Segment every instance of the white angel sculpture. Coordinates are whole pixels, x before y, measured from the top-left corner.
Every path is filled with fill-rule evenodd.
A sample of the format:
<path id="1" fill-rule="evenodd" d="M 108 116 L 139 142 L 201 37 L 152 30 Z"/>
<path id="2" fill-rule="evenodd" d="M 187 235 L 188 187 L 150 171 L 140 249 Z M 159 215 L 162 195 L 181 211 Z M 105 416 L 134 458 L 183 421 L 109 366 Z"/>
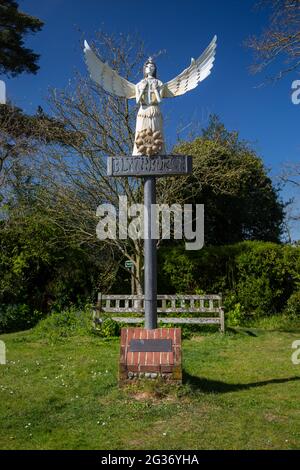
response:
<path id="1" fill-rule="evenodd" d="M 209 76 L 214 63 L 217 37 L 215 35 L 213 40 L 199 58 L 195 60 L 192 58 L 190 66 L 184 70 L 175 78 L 164 84 L 156 78 L 157 67 L 150 56 L 143 67 L 144 78 L 136 85 L 123 78 L 106 63 L 102 62 L 92 50 L 86 41 L 84 43 L 84 54 L 91 78 L 106 91 L 112 94 L 129 99 L 135 99 L 139 107 L 136 123 L 135 138 L 133 151 L 133 155 L 153 155 L 158 154 L 162 155 L 166 153 L 165 146 L 163 128 L 163 120 L 159 105 L 163 98 L 179 96 L 193 89 L 202 81 Z M 147 146 L 147 142 L 152 144 Z"/>

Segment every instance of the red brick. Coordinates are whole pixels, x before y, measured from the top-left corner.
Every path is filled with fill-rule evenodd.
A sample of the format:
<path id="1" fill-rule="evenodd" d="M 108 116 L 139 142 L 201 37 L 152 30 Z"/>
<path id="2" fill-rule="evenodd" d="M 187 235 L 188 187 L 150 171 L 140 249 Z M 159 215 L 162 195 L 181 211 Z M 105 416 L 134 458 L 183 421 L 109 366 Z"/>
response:
<path id="1" fill-rule="evenodd" d="M 147 364 L 150 365 L 155 365 L 154 356 L 155 353 L 153 352 L 148 352 Z"/>
<path id="2" fill-rule="evenodd" d="M 140 363 L 140 352 L 137 352 L 136 355 L 137 357 L 135 359 L 135 364 L 139 365 Z"/>
<path id="3" fill-rule="evenodd" d="M 178 363 L 180 366 L 181 362 L 181 347 L 177 346 L 174 348 L 175 356 L 175 362 L 176 366 Z"/>
<path id="4" fill-rule="evenodd" d="M 136 337 L 137 333 L 137 329 L 135 328 L 133 328 L 132 331 L 132 338 L 130 339 L 137 339 L 137 335 Z"/>
<path id="5" fill-rule="evenodd" d="M 169 332 L 167 328 L 163 328 L 162 331 L 162 338 L 165 339 L 169 338 Z"/>
<path id="6" fill-rule="evenodd" d="M 138 364 L 139 362 L 139 352 L 134 352 L 133 355 L 133 364 Z"/>
<path id="7" fill-rule="evenodd" d="M 172 373 L 173 370 L 173 366 L 167 365 L 161 365 L 160 369 L 161 371 L 161 373 Z"/>
<path id="8" fill-rule="evenodd" d="M 127 371 L 130 372 L 139 372 L 139 366 L 136 364 L 132 364 L 134 365 L 128 365 L 127 367 Z"/>
<path id="9" fill-rule="evenodd" d="M 140 328 L 140 334 L 139 339 L 145 339 L 146 337 L 146 333 L 144 328 Z"/>
<path id="10" fill-rule="evenodd" d="M 161 362 L 159 363 L 166 365 L 168 365 L 169 364 L 168 359 L 169 361 L 169 357 L 167 352 L 162 352 L 161 355 Z"/>
<path id="11" fill-rule="evenodd" d="M 161 353 L 159 352 L 154 352 L 153 355 L 153 364 L 160 364 L 160 359 Z"/>
<path id="12" fill-rule="evenodd" d="M 127 365 L 133 365 L 134 363 L 134 353 L 130 352 L 128 352 L 127 355 L 126 359 Z"/>
<path id="13" fill-rule="evenodd" d="M 158 364 L 156 365 L 140 365 L 139 369 L 141 373 L 142 372 L 155 372 L 159 373 L 160 371 L 160 365 Z"/>
<path id="14" fill-rule="evenodd" d="M 145 364 L 146 362 L 146 352 L 140 352 L 140 355 L 139 364 Z"/>
<path id="15" fill-rule="evenodd" d="M 126 353 L 126 357 L 129 357 L 128 356 L 129 352 L 129 348 L 131 340 L 134 337 L 136 328 L 128 328 L 127 331 L 127 336 Z M 128 360 L 128 358 L 127 358 L 127 362 Z"/>
<path id="16" fill-rule="evenodd" d="M 156 333 L 156 337 L 155 335 L 156 339 L 161 339 L 161 329 L 156 329 L 155 331 Z"/>
<path id="17" fill-rule="evenodd" d="M 174 356 L 173 352 L 166 353 L 168 354 L 168 363 L 169 365 L 173 365 L 174 363 Z"/>
<path id="18" fill-rule="evenodd" d="M 180 328 L 176 328 L 175 331 L 175 339 L 174 341 L 176 346 L 181 346 L 181 330 Z"/>
<path id="19" fill-rule="evenodd" d="M 141 330 L 143 329 L 139 328 L 135 328 L 134 339 L 140 339 L 141 337 Z"/>
<path id="20" fill-rule="evenodd" d="M 133 328 L 128 328 L 127 331 L 127 341 L 128 345 L 129 345 L 132 338 L 133 338 L 134 332 L 135 329 Z"/>
<path id="21" fill-rule="evenodd" d="M 126 360 L 125 347 L 122 347 L 121 345 L 120 350 L 120 363 L 123 364 L 127 361 Z"/>
<path id="22" fill-rule="evenodd" d="M 149 330 L 148 333 L 148 339 L 154 339 L 155 331 L 156 330 Z"/>
<path id="23" fill-rule="evenodd" d="M 122 347 L 125 347 L 126 346 L 127 336 L 127 330 L 126 328 L 122 328 L 121 331 L 121 338 L 120 343 Z"/>

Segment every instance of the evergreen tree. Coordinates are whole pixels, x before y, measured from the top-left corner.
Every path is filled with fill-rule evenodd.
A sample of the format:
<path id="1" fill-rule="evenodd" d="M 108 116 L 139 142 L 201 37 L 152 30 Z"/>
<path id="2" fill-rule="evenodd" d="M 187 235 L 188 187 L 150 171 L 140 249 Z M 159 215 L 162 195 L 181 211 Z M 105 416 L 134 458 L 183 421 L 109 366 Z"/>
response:
<path id="1" fill-rule="evenodd" d="M 193 174 L 186 178 L 183 184 L 179 186 L 178 179 L 174 178 L 167 182 L 173 202 L 175 193 L 178 202 L 197 204 L 205 204 L 205 243 L 209 245 L 219 245 L 235 243 L 245 240 L 257 240 L 279 242 L 281 238 L 286 205 L 280 200 L 279 189 L 274 186 L 261 159 L 249 145 L 239 138 L 238 131 L 228 131 L 217 116 L 211 116 L 209 124 L 202 132 L 202 136 L 190 142 L 183 142 L 174 149 L 175 153 L 193 155 Z"/>
<path id="2" fill-rule="evenodd" d="M 40 31 L 44 23 L 37 18 L 19 11 L 19 6 L 17 2 L 13 0 L 0 0 L 0 74 L 4 74 L 14 76 L 24 72 L 35 74 L 40 67 L 36 64 L 40 56 L 24 46 L 24 36 L 30 32 L 34 33 Z"/>

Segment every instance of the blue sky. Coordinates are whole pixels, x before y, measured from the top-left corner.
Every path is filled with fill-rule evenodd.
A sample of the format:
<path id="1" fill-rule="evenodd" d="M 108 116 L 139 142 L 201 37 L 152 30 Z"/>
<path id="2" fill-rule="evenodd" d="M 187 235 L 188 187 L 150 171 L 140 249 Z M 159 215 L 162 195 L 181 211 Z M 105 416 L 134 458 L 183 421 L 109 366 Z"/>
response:
<path id="1" fill-rule="evenodd" d="M 242 44 L 251 35 L 261 33 L 267 21 L 266 12 L 254 9 L 255 0 L 154 0 L 19 0 L 20 9 L 42 19 L 46 24 L 41 32 L 28 37 L 26 44 L 40 54 L 40 70 L 36 76 L 25 74 L 13 79 L 6 79 L 8 97 L 28 112 L 34 112 L 38 104 L 47 109 L 46 98 L 49 87 L 65 88 L 77 69 L 87 74 L 80 45 L 81 31 L 88 40 L 92 40 L 96 31 L 103 28 L 106 32 L 137 32 L 145 41 L 149 54 L 165 48 L 166 52 L 157 59 L 159 78 L 163 81 L 168 81 L 189 65 L 191 57 L 198 57 L 216 33 L 219 37 L 216 60 L 211 76 L 190 93 L 164 103 L 166 117 L 166 135 L 170 144 L 174 142 L 176 129 L 198 121 L 205 127 L 209 113 L 217 113 L 228 128 L 238 130 L 241 137 L 251 142 L 274 178 L 280 173 L 282 163 L 299 161 L 300 149 L 299 127 L 300 105 L 293 105 L 291 99 L 291 87 L 293 80 L 299 79 L 299 73 L 291 73 L 276 83 L 258 87 L 273 70 L 269 70 L 257 75 L 250 75 L 249 67 L 253 61 L 252 52 Z M 283 197 L 289 197 L 289 190 L 284 190 Z"/>

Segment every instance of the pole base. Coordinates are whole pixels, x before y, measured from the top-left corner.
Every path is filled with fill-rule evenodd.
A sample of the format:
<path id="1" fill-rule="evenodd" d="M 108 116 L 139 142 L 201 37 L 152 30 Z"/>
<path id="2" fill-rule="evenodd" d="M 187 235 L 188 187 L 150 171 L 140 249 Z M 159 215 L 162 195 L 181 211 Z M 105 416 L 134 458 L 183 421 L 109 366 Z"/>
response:
<path id="1" fill-rule="evenodd" d="M 160 328 L 152 330 L 147 330 L 143 328 L 122 328 L 121 333 L 119 376 L 119 384 L 124 385 L 138 379 L 162 379 L 171 383 L 182 384 L 182 360 L 181 337 L 181 328 Z"/>

